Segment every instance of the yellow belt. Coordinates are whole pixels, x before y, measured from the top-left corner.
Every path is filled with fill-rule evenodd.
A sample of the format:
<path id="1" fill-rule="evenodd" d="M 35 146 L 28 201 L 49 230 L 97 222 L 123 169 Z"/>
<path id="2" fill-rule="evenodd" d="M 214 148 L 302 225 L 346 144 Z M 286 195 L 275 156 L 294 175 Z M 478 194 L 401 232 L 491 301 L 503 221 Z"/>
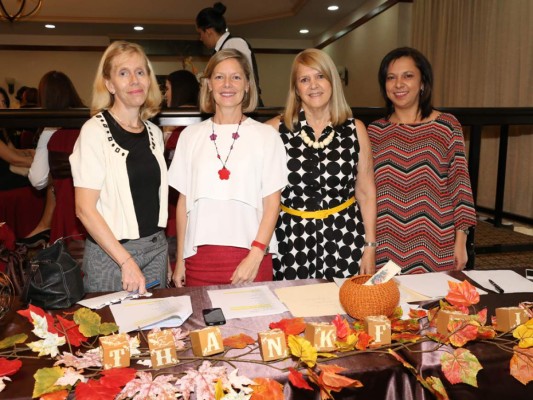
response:
<path id="1" fill-rule="evenodd" d="M 333 208 L 315 211 L 304 211 L 292 209 L 285 206 L 281 203 L 281 210 L 289 214 L 303 218 L 310 219 L 324 219 L 331 215 L 339 212 L 345 209 L 354 204 L 356 200 L 354 196 L 340 205 Z"/>

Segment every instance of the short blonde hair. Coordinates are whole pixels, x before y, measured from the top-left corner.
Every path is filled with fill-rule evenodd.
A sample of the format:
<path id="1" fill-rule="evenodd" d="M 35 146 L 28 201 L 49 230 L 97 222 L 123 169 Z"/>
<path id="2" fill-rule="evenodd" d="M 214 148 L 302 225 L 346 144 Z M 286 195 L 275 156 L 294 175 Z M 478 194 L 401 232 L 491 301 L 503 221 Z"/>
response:
<path id="1" fill-rule="evenodd" d="M 302 107 L 302 102 L 296 91 L 298 66 L 301 65 L 315 69 L 322 73 L 332 86 L 332 96 L 329 103 L 331 121 L 334 126 L 339 125 L 353 116 L 352 112 L 344 96 L 342 85 L 337 69 L 330 56 L 322 50 L 311 48 L 300 52 L 295 58 L 292 65 L 291 70 L 289 89 L 284 113 L 282 117 L 284 124 L 293 132 L 298 121 L 298 114 Z"/>
<path id="2" fill-rule="evenodd" d="M 245 93 L 242 104 L 243 112 L 247 113 L 255 110 L 257 106 L 258 98 L 257 86 L 256 85 L 252 69 L 246 57 L 239 51 L 235 49 L 223 49 L 214 54 L 210 59 L 204 71 L 201 81 L 201 86 L 199 98 L 199 104 L 201 112 L 210 113 L 214 113 L 216 110 L 216 105 L 212 94 L 209 89 L 207 81 L 210 79 L 217 65 L 228 59 L 235 59 L 240 65 L 244 72 L 247 82 L 249 85 L 249 90 Z"/>
<path id="3" fill-rule="evenodd" d="M 140 109 L 140 115 L 141 119 L 145 120 L 154 116 L 159 112 L 162 100 L 162 95 L 160 90 L 151 64 L 141 46 L 137 44 L 124 41 L 116 41 L 108 46 L 100 61 L 93 85 L 93 92 L 91 106 L 91 116 L 105 109 L 111 108 L 114 103 L 114 96 L 108 90 L 104 81 L 111 79 L 111 72 L 115 58 L 123 54 L 138 54 L 145 60 L 147 72 L 150 80 L 150 87 L 148 90 L 147 97 Z"/>

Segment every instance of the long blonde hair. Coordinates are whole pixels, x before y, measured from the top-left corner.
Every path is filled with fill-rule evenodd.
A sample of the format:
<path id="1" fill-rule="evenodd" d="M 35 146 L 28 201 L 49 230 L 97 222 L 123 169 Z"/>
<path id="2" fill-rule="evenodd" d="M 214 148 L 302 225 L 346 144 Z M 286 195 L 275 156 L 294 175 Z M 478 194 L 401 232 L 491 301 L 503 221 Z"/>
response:
<path id="1" fill-rule="evenodd" d="M 245 93 L 242 104 L 243 112 L 247 113 L 255 110 L 258 102 L 258 93 L 252 69 L 246 57 L 239 51 L 235 49 L 223 49 L 214 54 L 209 61 L 204 71 L 201 81 L 201 86 L 199 98 L 199 104 L 201 112 L 210 113 L 214 113 L 216 110 L 216 105 L 212 94 L 209 89 L 207 81 L 210 79 L 216 66 L 225 60 L 233 58 L 239 63 L 244 72 L 247 81 L 249 85 L 249 90 Z"/>
<path id="2" fill-rule="evenodd" d="M 296 93 L 297 75 L 297 70 L 299 65 L 301 65 L 315 69 L 322 73 L 332 86 L 332 95 L 329 104 L 331 122 L 334 126 L 342 123 L 353 116 L 352 112 L 344 96 L 342 85 L 337 69 L 330 56 L 322 50 L 311 48 L 300 52 L 295 58 L 292 65 L 290 78 L 289 91 L 287 98 L 285 110 L 282 117 L 285 125 L 293 132 L 298 121 L 298 114 L 302 107 L 301 97 Z"/>
<path id="3" fill-rule="evenodd" d="M 114 102 L 114 96 L 108 90 L 104 82 L 110 79 L 114 59 L 123 54 L 138 54 L 145 60 L 147 72 L 150 80 L 150 86 L 148 90 L 147 97 L 140 109 L 140 115 L 141 119 L 145 120 L 154 116 L 159 112 L 162 100 L 162 95 L 157 82 L 152 66 L 145 53 L 142 47 L 137 44 L 124 41 L 116 41 L 109 45 L 101 58 L 93 85 L 93 92 L 91 106 L 91 116 L 113 106 Z"/>

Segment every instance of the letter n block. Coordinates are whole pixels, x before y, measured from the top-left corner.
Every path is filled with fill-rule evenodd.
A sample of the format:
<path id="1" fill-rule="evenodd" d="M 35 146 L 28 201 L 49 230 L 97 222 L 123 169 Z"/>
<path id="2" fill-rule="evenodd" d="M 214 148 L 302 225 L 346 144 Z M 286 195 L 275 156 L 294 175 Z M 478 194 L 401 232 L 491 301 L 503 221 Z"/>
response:
<path id="1" fill-rule="evenodd" d="M 469 316 L 465 314 L 458 311 L 448 310 L 440 310 L 437 315 L 437 332 L 443 335 L 447 336 L 451 333 L 448 329 L 448 324 L 453 321 L 464 320 L 469 318 Z"/>
<path id="2" fill-rule="evenodd" d="M 148 342 L 152 364 L 153 368 L 158 369 L 177 364 L 178 362 L 175 343 L 171 330 L 166 330 L 162 331 L 148 333 Z"/>
<path id="3" fill-rule="evenodd" d="M 324 351 L 326 352 L 336 350 L 335 340 L 337 339 L 336 328 L 333 324 L 325 323 L 307 323 L 305 331 L 305 338 L 319 351 Z"/>
<path id="4" fill-rule="evenodd" d="M 121 334 L 112 335 L 99 338 L 102 353 L 103 365 L 103 369 L 130 367 L 130 350 L 128 336 L 125 332 Z"/>
<path id="5" fill-rule="evenodd" d="M 258 340 L 260 344 L 260 349 L 261 355 L 264 361 L 270 361 L 279 359 L 287 357 L 289 354 L 287 347 L 286 340 L 284 332 L 280 329 L 275 329 L 268 331 L 258 333 Z"/>
<path id="6" fill-rule="evenodd" d="M 219 327 L 208 327 L 203 329 L 192 331 L 190 332 L 190 336 L 194 355 L 199 356 L 207 356 L 223 352 L 224 349 L 222 337 Z"/>
<path id="7" fill-rule="evenodd" d="M 496 314 L 496 325 L 495 329 L 502 332 L 506 332 L 528 321 L 528 317 L 525 310 L 519 307 L 503 307 L 499 308 L 496 308 L 495 312 Z"/>
<path id="8" fill-rule="evenodd" d="M 369 316 L 365 318 L 365 329 L 368 334 L 374 338 L 374 344 L 379 345 L 386 345 L 391 343 L 391 322 L 387 317 L 383 315 L 377 316 Z"/>

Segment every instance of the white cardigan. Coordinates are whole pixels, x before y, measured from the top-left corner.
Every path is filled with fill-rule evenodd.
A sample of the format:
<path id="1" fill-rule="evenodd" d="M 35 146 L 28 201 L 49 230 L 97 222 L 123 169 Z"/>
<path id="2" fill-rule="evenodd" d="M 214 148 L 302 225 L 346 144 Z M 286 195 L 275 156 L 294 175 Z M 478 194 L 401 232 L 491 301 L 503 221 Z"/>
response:
<path id="1" fill-rule="evenodd" d="M 83 125 L 80 135 L 75 144 L 73 152 L 69 158 L 75 187 L 80 187 L 99 190 L 100 194 L 96 207 L 117 239 L 139 239 L 139 231 L 129 181 L 126 164 L 128 151 L 120 147 L 114 139 L 103 115 L 100 113 L 94 116 Z M 161 173 L 161 183 L 159 193 L 160 202 L 158 227 L 166 227 L 168 214 L 168 192 L 167 169 L 163 154 L 164 148 L 162 131 L 150 121 L 145 121 L 150 141 L 150 148 L 159 165 Z"/>

